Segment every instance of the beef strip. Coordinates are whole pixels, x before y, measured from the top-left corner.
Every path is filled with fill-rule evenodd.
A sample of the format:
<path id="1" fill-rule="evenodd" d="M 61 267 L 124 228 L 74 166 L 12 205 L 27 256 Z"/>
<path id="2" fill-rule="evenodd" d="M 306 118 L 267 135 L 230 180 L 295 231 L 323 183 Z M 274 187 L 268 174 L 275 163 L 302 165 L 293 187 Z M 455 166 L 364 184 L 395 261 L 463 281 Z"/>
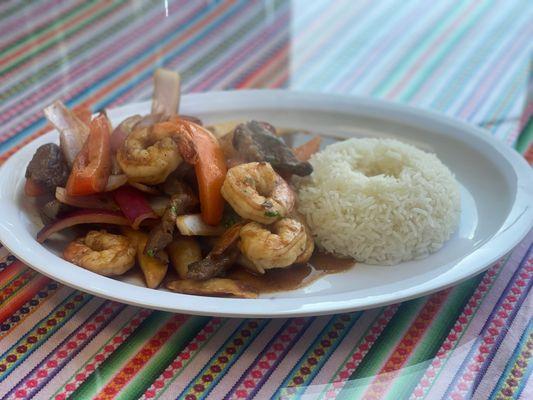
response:
<path id="1" fill-rule="evenodd" d="M 26 178 L 31 179 L 42 186 L 47 192 L 54 193 L 57 186 L 63 187 L 66 185 L 70 171 L 63 153 L 58 145 L 52 143 L 48 143 L 39 147 L 27 167 L 25 175 Z"/>
<path id="2" fill-rule="evenodd" d="M 241 222 L 234 225 L 224 232 L 217 241 L 210 253 L 203 259 L 189 265 L 187 277 L 194 280 L 204 280 L 223 275 L 236 261 L 240 253 L 235 245 L 240 235 L 240 231 L 245 222 Z"/>
<path id="3" fill-rule="evenodd" d="M 56 198 L 48 201 L 39 207 L 39 214 L 43 223 L 45 225 L 58 218 L 62 214 L 73 209 L 69 206 L 60 202 Z"/>
<path id="4" fill-rule="evenodd" d="M 291 149 L 280 137 L 276 136 L 274 128 L 270 124 L 253 120 L 248 122 L 240 124 L 234 130 L 232 143 L 235 149 L 245 158 L 247 162 L 260 162 L 264 161 L 270 163 L 277 172 L 293 174 L 300 176 L 305 176 L 311 174 L 313 169 L 310 163 L 306 161 L 299 161 L 296 157 Z"/>
<path id="5" fill-rule="evenodd" d="M 162 250 L 172 241 L 176 225 L 176 220 L 177 216 L 192 212 L 194 208 L 198 203 L 198 198 L 190 188 L 182 182 L 181 185 L 174 184 L 174 193 L 171 197 L 170 201 L 159 223 L 150 231 L 148 243 L 145 248 L 146 255 L 154 255 L 157 257 L 161 249 Z"/>
<path id="6" fill-rule="evenodd" d="M 235 262 L 239 255 L 239 250 L 235 248 L 231 248 L 223 253 L 219 254 L 210 253 L 208 256 L 201 260 L 193 263 L 189 265 L 187 277 L 188 279 L 197 280 L 205 280 L 223 275 Z"/>

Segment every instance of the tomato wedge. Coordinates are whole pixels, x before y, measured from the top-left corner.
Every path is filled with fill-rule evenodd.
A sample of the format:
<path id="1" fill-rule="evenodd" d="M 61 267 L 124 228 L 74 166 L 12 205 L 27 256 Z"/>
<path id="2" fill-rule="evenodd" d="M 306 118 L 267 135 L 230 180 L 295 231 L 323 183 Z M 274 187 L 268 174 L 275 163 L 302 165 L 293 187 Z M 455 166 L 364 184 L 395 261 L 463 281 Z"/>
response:
<path id="1" fill-rule="evenodd" d="M 204 222 L 210 225 L 217 225 L 221 222 L 224 205 L 224 200 L 221 194 L 221 188 L 224 182 L 227 171 L 227 168 L 223 152 L 216 138 L 208 131 L 204 128 L 192 122 L 175 116 L 171 121 L 177 126 L 178 133 L 186 135 L 192 140 L 197 154 L 197 158 L 194 163 L 195 171 L 198 183 L 201 211 L 201 215 Z"/>
<path id="2" fill-rule="evenodd" d="M 90 133 L 83 147 L 74 160 L 73 167 L 66 186 L 68 196 L 81 196 L 104 192 L 111 170 L 110 134 L 111 130 L 110 123 L 105 113 L 101 113 L 90 122 Z"/>
<path id="3" fill-rule="evenodd" d="M 89 107 L 88 107 L 84 105 L 81 105 L 74 107 L 72 111 L 80 120 L 88 126 L 90 126 L 91 121 L 92 117 L 92 113 Z"/>

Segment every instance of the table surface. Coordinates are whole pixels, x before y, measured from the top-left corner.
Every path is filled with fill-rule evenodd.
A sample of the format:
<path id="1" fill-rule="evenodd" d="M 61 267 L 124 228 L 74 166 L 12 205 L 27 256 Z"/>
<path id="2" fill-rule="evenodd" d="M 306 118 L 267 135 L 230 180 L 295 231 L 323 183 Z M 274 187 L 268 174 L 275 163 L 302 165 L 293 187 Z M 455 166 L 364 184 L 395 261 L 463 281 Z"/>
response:
<path id="1" fill-rule="evenodd" d="M 533 32 L 533 3 L 529 1 L 238 1 L 52 1 L 0 1 L 0 162 L 33 138 L 48 130 L 41 109 L 59 97 L 70 107 L 86 103 L 96 110 L 151 98 L 153 69 L 163 66 L 181 71 L 185 92 L 241 88 L 282 88 L 366 95 L 433 109 L 486 128 L 488 133 L 525 153 L 533 132 L 522 112 L 526 102 Z M 310 318 L 278 319 L 225 319 L 180 315 L 136 308 L 75 291 L 34 272 L 0 249 L 0 398 L 132 398 L 237 399 L 245 398 L 438 399 L 533 398 L 532 360 L 533 334 L 531 287 L 533 275 L 532 234 L 485 273 L 434 295 L 363 312 Z"/>

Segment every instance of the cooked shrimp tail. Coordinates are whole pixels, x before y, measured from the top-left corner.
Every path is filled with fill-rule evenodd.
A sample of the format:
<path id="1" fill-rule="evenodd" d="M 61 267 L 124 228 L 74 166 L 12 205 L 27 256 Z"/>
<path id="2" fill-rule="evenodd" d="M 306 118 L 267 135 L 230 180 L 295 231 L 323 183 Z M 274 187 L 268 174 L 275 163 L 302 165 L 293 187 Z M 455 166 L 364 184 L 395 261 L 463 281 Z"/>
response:
<path id="1" fill-rule="evenodd" d="M 90 231 L 85 237 L 79 238 L 69 244 L 64 250 L 63 255 L 65 259 L 81 267 L 102 275 L 108 276 L 121 275 L 128 271 L 134 265 L 136 252 L 135 248 L 128 237 L 108 233 L 104 230 L 99 231 Z"/>
<path id="2" fill-rule="evenodd" d="M 308 242 L 307 233 L 304 225 L 296 219 L 288 218 L 283 218 L 267 228 L 255 222 L 251 222 L 245 225 L 240 231 L 240 249 L 243 254 L 257 269 L 261 273 L 268 269 L 286 267 L 293 264 L 306 250 L 308 246 Z"/>
<path id="3" fill-rule="evenodd" d="M 176 169 L 182 160 L 177 142 L 174 139 L 171 132 L 160 132 L 150 127 L 136 128 L 129 135 L 122 144 L 117 153 L 116 159 L 121 169 L 128 177 L 129 181 L 147 184 L 156 184 L 164 182 L 170 173 Z"/>
<path id="4" fill-rule="evenodd" d="M 292 211 L 295 201 L 295 194 L 287 182 L 273 170 L 270 164 L 263 162 L 251 162 L 253 163 L 242 164 L 234 167 L 229 170 L 221 190 L 223 196 L 236 212 L 243 218 L 266 224 L 270 224 L 281 218 L 286 216 Z"/>

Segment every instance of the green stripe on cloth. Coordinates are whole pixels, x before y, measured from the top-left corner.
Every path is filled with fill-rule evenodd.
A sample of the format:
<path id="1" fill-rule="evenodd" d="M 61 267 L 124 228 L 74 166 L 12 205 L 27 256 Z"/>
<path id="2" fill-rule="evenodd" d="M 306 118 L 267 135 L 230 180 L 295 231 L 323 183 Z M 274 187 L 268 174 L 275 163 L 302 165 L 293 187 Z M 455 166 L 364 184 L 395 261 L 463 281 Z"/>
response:
<path id="1" fill-rule="evenodd" d="M 360 10 L 366 14 L 357 29 L 352 33 L 349 28 L 353 23 L 354 15 L 346 12 L 346 5 L 339 1 L 328 7 L 328 13 L 337 10 L 330 18 L 335 21 L 334 29 L 329 28 L 330 20 L 326 19 L 319 19 L 313 23 L 318 24 L 314 30 L 301 28 L 296 33 L 294 40 L 296 45 L 300 47 L 295 54 L 294 69 L 302 69 L 295 76 L 299 86 L 317 89 L 325 87 L 329 80 L 337 74 L 342 63 L 357 57 L 366 44 L 375 36 L 375 27 L 383 25 L 390 22 L 389 8 L 380 9 L 387 5 L 383 2 L 376 4 L 367 4 L 360 0 L 354 8 L 358 16 Z M 394 5 L 396 17 L 406 10 L 407 1 Z M 333 47 L 323 38 L 328 39 L 326 35 L 330 35 L 329 39 L 338 42 L 349 40 L 341 46 L 337 42 Z M 322 32 L 318 41 L 313 39 L 317 32 Z"/>
<path id="2" fill-rule="evenodd" d="M 0 374 L 0 381 L 3 381 L 15 368 L 26 360 L 33 352 L 73 318 L 76 313 L 86 304 L 94 298 L 91 295 L 79 292 L 73 292 L 70 296 L 60 303 L 48 314 L 14 344 L 8 349 L 1 349 L 6 352 L 0 355 L 0 362 L 4 365 L 4 369 Z M 26 346 L 26 351 L 21 355 L 13 357 L 18 352 L 17 349 L 21 346 Z"/>
<path id="3" fill-rule="evenodd" d="M 310 383 L 318 371 L 326 362 L 350 330 L 362 315 L 362 312 L 355 312 L 355 313 L 335 315 L 322 330 L 316 336 L 316 338 L 294 366 L 283 382 L 274 396 L 298 398 L 303 394 L 308 383 Z"/>
<path id="4" fill-rule="evenodd" d="M 517 100 L 520 94 L 524 94 L 527 90 L 528 72 L 528 60 L 521 65 L 515 65 L 515 73 L 508 76 L 508 80 L 504 90 L 499 93 L 497 100 L 492 103 L 486 114 L 490 120 L 505 120 L 506 116 L 509 116 L 512 111 L 511 107 Z M 484 119 L 486 118 L 483 114 L 480 119 Z"/>
<path id="5" fill-rule="evenodd" d="M 13 7 L 6 10 L 1 13 L 0 14 L 0 20 L 7 18 L 18 12 L 18 11 L 27 6 L 26 2 L 18 0 L 13 2 L 15 3 Z"/>
<path id="6" fill-rule="evenodd" d="M 8 285 L 12 284 L 13 281 L 20 278 L 23 275 L 28 273 L 29 268 L 22 268 L 13 276 L 9 279 L 4 281 L 5 282 L 0 283 L 0 292 Z M 4 301 L 1 302 L 4 303 Z"/>
<path id="7" fill-rule="evenodd" d="M 111 346 L 116 338 L 125 332 L 122 331 L 132 325 L 132 320 L 136 318 L 135 316 L 130 316 L 113 330 L 108 331 L 107 339 L 95 350 L 92 353 L 84 362 L 80 362 L 79 367 L 68 376 L 56 390 L 56 387 L 51 397 L 55 398 L 59 393 L 64 392 L 67 384 L 72 383 L 76 381 L 76 377 L 81 371 L 87 370 L 86 367 L 90 362 L 93 366 L 99 362 L 95 360 L 95 356 L 102 354 L 106 346 Z M 149 315 L 141 315 L 148 311 L 144 309 L 136 309 L 136 316 L 144 319 Z M 127 308 L 121 312 L 132 311 Z M 110 329 L 111 325 L 110 325 L 105 329 Z M 126 340 L 130 336 L 126 335 Z M 70 392 L 75 391 L 72 388 Z"/>
<path id="8" fill-rule="evenodd" d="M 133 356 L 155 332 L 171 318 L 171 314 L 157 311 L 153 313 L 142 322 L 127 340 L 118 347 L 76 390 L 70 397 L 70 399 L 84 399 L 93 398 L 99 391 L 113 376 L 127 360 Z"/>
<path id="9" fill-rule="evenodd" d="M 335 377 L 338 377 L 341 370 L 345 367 L 348 362 L 360 347 L 362 343 L 366 342 L 366 336 L 372 333 L 372 329 L 376 327 L 377 322 L 385 316 L 385 312 L 388 308 L 384 307 L 376 310 L 379 310 L 375 316 L 370 323 L 368 323 L 366 330 L 362 333 L 359 339 L 351 346 L 350 350 L 346 352 L 346 356 L 338 363 L 338 367 L 335 371 L 331 376 L 329 384 L 325 385 L 321 392 L 320 398 L 325 397 L 327 392 L 334 388 L 332 381 L 335 381 Z"/>
<path id="10" fill-rule="evenodd" d="M 339 395 L 338 399 L 351 400 L 360 397 L 366 389 L 368 383 L 372 381 L 374 377 L 380 370 L 396 346 L 410 326 L 412 322 L 428 300 L 428 297 L 408 301 L 402 304 L 385 329 L 371 348 L 371 349 L 351 376 Z"/>
<path id="11" fill-rule="evenodd" d="M 374 96 L 384 96 L 389 89 L 393 85 L 403 78 L 409 66 L 427 50 L 429 46 L 433 44 L 435 39 L 452 23 L 454 19 L 461 16 L 468 3 L 469 2 L 464 1 L 458 6 L 453 8 L 451 12 L 445 14 L 441 21 L 435 26 L 430 27 L 428 34 L 422 36 L 422 39 L 413 44 L 412 48 L 405 52 L 405 57 L 402 58 L 399 63 L 395 65 L 392 73 L 382 80 L 379 83 L 372 91 Z"/>
<path id="12" fill-rule="evenodd" d="M 495 12 L 493 7 L 487 7 L 479 9 L 477 15 L 472 13 L 471 18 L 465 23 L 460 25 L 459 29 L 453 31 L 452 36 L 446 42 L 446 46 L 440 46 L 439 49 L 428 61 L 424 63 L 424 68 L 416 70 L 416 81 L 414 78 L 396 100 L 403 102 L 409 101 L 419 90 L 425 81 L 430 77 L 443 61 L 447 57 L 448 57 L 454 48 L 461 44 L 464 45 L 463 40 L 466 35 L 479 23 L 483 21 L 488 12 Z M 485 4 L 489 3 L 487 0 Z"/>
<path id="13" fill-rule="evenodd" d="M 225 39 L 216 49 L 205 57 L 200 58 L 182 71 L 179 72 L 184 81 L 190 80 L 211 63 L 212 63 L 219 57 L 227 53 L 237 42 L 240 39 L 256 27 L 261 21 L 265 19 L 267 15 L 265 9 L 259 9 L 247 22 L 236 31 Z M 272 3 L 272 11 L 277 11 L 284 3 L 281 1 L 276 1 Z"/>
<path id="14" fill-rule="evenodd" d="M 168 377 L 164 383 L 163 387 L 157 387 L 157 393 L 155 393 L 155 399 L 158 399 L 164 396 L 165 392 L 172 383 L 181 376 L 182 373 L 187 370 L 187 366 L 195 360 L 197 356 L 201 354 L 204 351 L 208 352 L 211 351 L 215 352 L 215 346 L 212 345 L 212 339 L 219 335 L 224 335 L 223 331 L 227 324 L 229 320 L 228 318 L 224 318 L 218 325 L 212 333 L 208 334 L 207 340 L 200 341 L 202 344 L 194 351 L 185 357 L 180 357 L 180 354 L 176 354 L 175 359 L 179 357 L 180 358 L 181 366 L 177 372 L 172 372 L 173 374 L 169 380 Z"/>
<path id="15" fill-rule="evenodd" d="M 22 37 L 18 40 L 1 49 L 0 50 L 0 56 L 6 56 L 11 50 L 15 50 L 30 41 L 38 39 L 45 34 L 55 29 L 59 28 L 66 23 L 73 17 L 85 10 L 97 2 L 94 0 L 87 0 L 79 3 L 79 5 L 73 8 L 66 13 L 53 20 L 52 22 L 45 24 L 30 32 L 25 36 Z"/>
<path id="16" fill-rule="evenodd" d="M 528 147 L 533 144 L 533 118 L 530 117 L 528 121 L 522 131 L 516 143 L 516 149 L 521 153 L 527 152 Z"/>
<path id="17" fill-rule="evenodd" d="M 65 54 L 61 54 L 59 58 L 38 69 L 35 73 L 29 76 L 25 79 L 15 84 L 6 91 L 0 92 L 0 101 L 5 100 L 28 88 L 32 85 L 47 78 L 55 73 L 63 67 L 82 55 L 101 44 L 105 39 L 117 33 L 143 16 L 147 11 L 153 7 L 149 2 L 145 6 L 138 9 L 133 9 L 131 14 L 127 14 L 121 19 L 108 28 L 98 34 L 89 40 L 85 41 L 78 47 L 70 51 Z"/>
<path id="18" fill-rule="evenodd" d="M 487 63 L 494 54 L 495 46 L 502 43 L 507 37 L 504 33 L 509 30 L 510 24 L 516 23 L 518 18 L 522 15 L 523 8 L 521 4 L 517 2 L 515 7 L 511 8 L 509 13 L 503 18 L 498 20 L 498 22 L 486 35 L 483 40 L 479 40 L 473 45 L 471 50 L 465 58 L 462 63 L 457 65 L 452 71 L 448 72 L 446 83 L 442 85 L 442 89 L 435 93 L 434 98 L 429 105 L 434 108 L 445 111 L 454 102 L 467 83 L 474 78 L 479 70 L 475 67 Z"/>
<path id="19" fill-rule="evenodd" d="M 140 397 L 152 383 L 165 369 L 170 363 L 183 349 L 189 342 L 209 321 L 210 317 L 200 317 L 192 316 L 180 327 L 157 353 L 157 354 L 150 358 L 148 362 L 138 374 L 136 374 L 133 380 L 129 382 L 125 389 L 120 392 L 116 398 L 118 400 L 127 400 Z"/>
<path id="20" fill-rule="evenodd" d="M 406 363 L 395 378 L 393 384 L 389 389 L 386 399 L 393 400 L 400 398 L 406 398 L 412 391 L 425 371 L 428 364 L 433 358 L 447 335 L 450 331 L 465 305 L 482 279 L 482 275 L 466 281 L 451 290 L 446 300 L 439 311 L 435 316 L 430 326 L 422 340 L 416 346 Z"/>
<path id="21" fill-rule="evenodd" d="M 454 352 L 458 351 L 462 339 L 464 338 L 475 319 L 474 317 L 484 303 L 486 298 L 497 283 L 498 279 L 501 275 L 504 268 L 510 258 L 512 253 L 509 253 L 501 262 L 500 266 L 498 267 L 499 262 L 494 265 L 497 266 L 494 277 L 487 282 L 484 282 L 485 287 L 481 292 L 479 299 L 474 306 L 470 305 L 470 314 L 462 313 L 467 321 L 463 326 L 461 331 L 457 334 L 452 346 L 447 349 L 447 354 L 444 358 L 439 358 L 440 365 L 436 373 L 430 381 L 428 386 L 421 388 L 423 392 L 423 396 L 416 396 L 419 398 L 426 399 L 429 392 L 433 387 L 437 381 L 440 375 L 444 373 L 446 366 L 451 359 Z M 480 289 L 477 287 L 473 294 L 471 300 L 475 300 L 476 292 Z M 441 344 L 441 348 L 445 342 L 444 340 Z M 426 379 L 430 376 L 426 375 Z M 484 276 L 489 274 L 485 273 Z"/>
<path id="22" fill-rule="evenodd" d="M 251 320 L 245 319 L 235 330 L 204 367 L 195 377 L 191 377 L 190 381 L 186 388 L 180 393 L 175 393 L 176 398 L 187 400 L 193 395 L 197 399 L 203 399 L 207 397 L 212 389 L 239 358 L 261 332 L 270 321 L 267 319 L 255 319 Z M 212 371 L 212 366 L 218 366 L 219 368 L 217 372 Z M 204 379 L 209 376 L 209 380 Z"/>
<path id="23" fill-rule="evenodd" d="M 38 46 L 32 47 L 30 51 L 24 53 L 24 55 L 8 65 L 0 70 L 0 75 L 7 74 L 26 62 L 41 52 L 48 49 L 53 46 L 58 44 L 70 36 L 80 31 L 87 26 L 101 17 L 106 16 L 118 9 L 126 0 L 118 0 L 114 2 L 111 2 L 109 6 L 100 10 L 89 18 L 84 20 L 79 24 L 74 26 L 60 35 L 52 37 L 52 40 L 46 41 Z"/>
<path id="24" fill-rule="evenodd" d="M 527 329 L 523 333 L 517 345 L 496 385 L 491 394 L 490 399 L 493 400 L 505 398 L 511 398 L 518 399 L 523 388 L 527 381 L 525 377 L 529 377 L 533 369 L 533 361 L 531 358 L 531 349 L 533 345 L 533 319 L 530 319 Z M 518 387 L 517 383 L 518 379 L 523 377 L 522 384 Z"/>

